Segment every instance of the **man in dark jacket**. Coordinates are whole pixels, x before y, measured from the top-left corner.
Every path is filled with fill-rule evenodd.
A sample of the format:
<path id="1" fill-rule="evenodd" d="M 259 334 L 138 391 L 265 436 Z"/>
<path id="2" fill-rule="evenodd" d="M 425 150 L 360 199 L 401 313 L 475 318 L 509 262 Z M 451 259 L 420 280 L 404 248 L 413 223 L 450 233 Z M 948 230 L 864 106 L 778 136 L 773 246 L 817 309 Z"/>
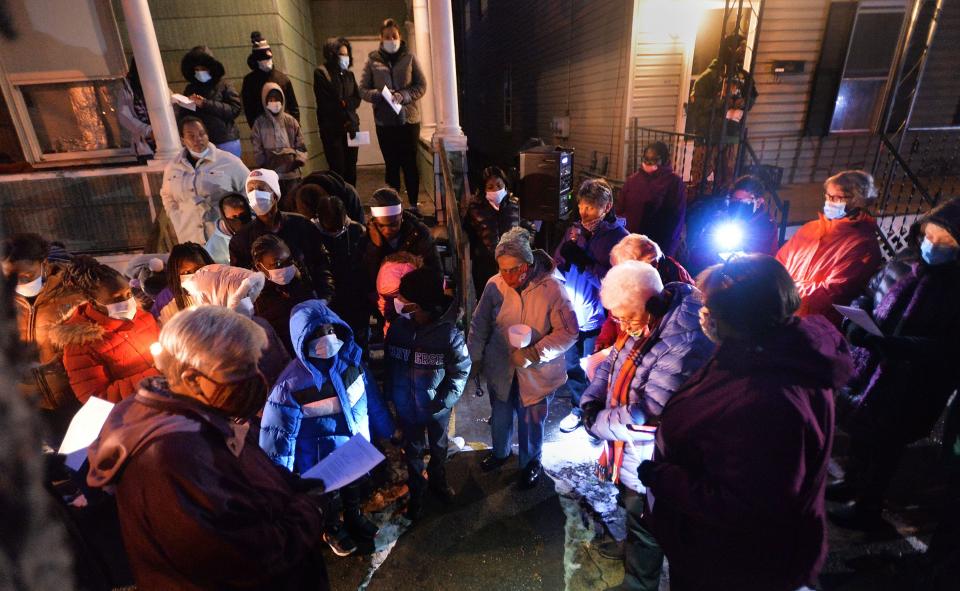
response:
<path id="1" fill-rule="evenodd" d="M 443 275 L 436 269 L 422 268 L 410 272 L 401 279 L 398 295 L 394 301 L 398 316 L 392 323 L 386 337 L 386 353 L 387 371 L 385 386 L 387 394 L 394 402 L 404 439 L 404 449 L 408 472 L 410 495 L 406 516 L 414 521 L 422 515 L 423 499 L 427 483 L 422 475 L 424 469 L 423 456 L 425 435 L 431 455 L 427 470 L 430 488 L 442 501 L 449 502 L 454 494 L 446 482 L 445 464 L 447 457 L 447 432 L 452 408 L 461 397 L 472 365 L 463 332 L 455 326 L 448 313 L 452 300 L 443 293 Z"/>
<path id="2" fill-rule="evenodd" d="M 201 119 L 212 143 L 218 147 L 239 157 L 241 156 L 239 133 L 235 121 L 241 110 L 241 103 L 239 95 L 229 82 L 223 79 L 225 72 L 224 66 L 217 60 L 207 46 L 197 46 L 190 50 L 181 61 L 181 72 L 187 84 L 183 92 L 195 105 L 195 112 L 177 105 L 177 118 L 193 115 Z"/>
<path id="3" fill-rule="evenodd" d="M 265 378 L 255 369 L 267 337 L 261 328 L 246 317 L 218 305 L 183 311 L 164 326 L 155 360 L 163 375 L 144 382 L 138 392 L 115 407 L 88 452 L 90 469 L 86 482 L 93 487 L 115 486 L 123 539 L 138 588 L 195 591 L 329 589 L 320 545 L 322 513 L 316 500 L 294 489 L 302 484 L 273 463 L 260 448 L 249 421 L 264 405 L 267 389 Z"/>
<path id="4" fill-rule="evenodd" d="M 282 90 L 284 98 L 284 111 L 290 114 L 299 122 L 300 118 L 299 108 L 292 84 L 288 76 L 275 68 L 273 61 L 273 54 L 267 40 L 263 38 L 259 30 L 251 33 L 252 50 L 247 59 L 247 64 L 251 71 L 244 77 L 241 88 L 242 105 L 248 125 L 252 127 L 256 120 L 264 110 L 261 97 L 262 88 L 268 81 L 277 84 Z"/>
<path id="5" fill-rule="evenodd" d="M 403 250 L 422 258 L 425 266 L 437 269 L 441 268 L 440 258 L 434 241 L 427 227 L 410 213 L 403 211 L 399 195 L 393 188 L 381 188 L 373 194 L 372 219 L 367 222 L 367 233 L 364 245 L 363 265 L 371 285 L 375 284 L 377 272 L 383 260 L 388 255 Z"/>
<path id="6" fill-rule="evenodd" d="M 238 231 L 232 238 L 229 245 L 230 265 L 250 269 L 254 268 L 251 250 L 256 239 L 265 234 L 274 234 L 280 237 L 308 273 L 317 297 L 329 301 L 334 297 L 334 284 L 330 268 L 329 255 L 323 245 L 322 235 L 317 227 L 300 215 L 280 211 L 278 206 L 280 192 L 278 175 L 273 171 L 265 169 L 254 169 L 246 181 L 247 196 L 252 209 L 256 216 L 252 222 Z"/>
<path id="7" fill-rule="evenodd" d="M 356 165 L 359 147 L 347 145 L 347 137 L 353 138 L 359 130 L 359 118 L 357 110 L 361 102 L 360 92 L 354 75 L 350 68 L 352 64 L 352 47 L 346 38 L 327 38 L 323 48 L 324 63 L 317 67 L 314 72 L 314 92 L 316 100 L 318 125 L 326 159 L 330 168 L 338 173 L 350 184 L 356 185 Z"/>
<path id="8" fill-rule="evenodd" d="M 658 244 L 667 257 L 676 257 L 679 249 L 683 226 L 685 222 L 686 200 L 684 183 L 680 177 L 671 170 L 667 146 L 661 142 L 654 142 L 644 149 L 640 170 L 628 177 L 615 208 L 617 215 L 625 218 L 627 230 L 632 233 L 643 234 Z"/>
<path id="9" fill-rule="evenodd" d="M 346 182 L 342 176 L 333 170 L 314 171 L 303 178 L 299 186 L 315 185 L 321 189 L 321 193 L 314 193 L 314 195 L 324 194 L 337 197 L 341 200 L 350 219 L 362 225 L 366 225 L 366 217 L 356 188 L 353 184 Z M 314 203 L 311 201 L 304 204 L 306 208 L 296 205 L 296 211 L 309 219 L 315 218 Z M 302 200 L 299 195 L 295 195 L 294 201 L 298 203 Z"/>

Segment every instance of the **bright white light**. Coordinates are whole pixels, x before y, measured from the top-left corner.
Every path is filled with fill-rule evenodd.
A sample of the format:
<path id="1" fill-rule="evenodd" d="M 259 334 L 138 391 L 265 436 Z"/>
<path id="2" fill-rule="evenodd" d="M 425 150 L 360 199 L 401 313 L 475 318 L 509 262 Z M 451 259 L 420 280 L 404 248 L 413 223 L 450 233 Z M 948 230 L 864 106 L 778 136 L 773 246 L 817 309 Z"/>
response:
<path id="1" fill-rule="evenodd" d="M 718 224 L 713 231 L 713 237 L 714 243 L 718 251 L 724 252 L 739 251 L 744 239 L 744 232 L 740 223 L 730 221 Z"/>
<path id="2" fill-rule="evenodd" d="M 159 342 L 155 342 L 150 345 L 149 349 L 151 354 L 151 355 L 155 357 L 159 355 L 163 350 L 161 345 Z"/>

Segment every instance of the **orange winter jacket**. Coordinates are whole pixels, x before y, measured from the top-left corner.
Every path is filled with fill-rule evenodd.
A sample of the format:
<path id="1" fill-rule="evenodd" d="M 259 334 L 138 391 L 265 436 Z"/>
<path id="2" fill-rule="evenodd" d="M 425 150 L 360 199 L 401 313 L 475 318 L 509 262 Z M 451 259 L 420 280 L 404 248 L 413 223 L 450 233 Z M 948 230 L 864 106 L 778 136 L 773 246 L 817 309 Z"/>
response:
<path id="1" fill-rule="evenodd" d="M 115 403 L 137 392 L 140 381 L 144 378 L 159 375 L 153 364 L 150 345 L 158 339 L 159 330 L 153 315 L 139 308 L 133 320 L 118 320 L 100 313 L 88 303 L 83 303 L 62 322 L 51 329 L 51 337 L 63 350 L 63 362 L 74 393 L 80 402 L 84 403 L 93 395 Z"/>
<path id="2" fill-rule="evenodd" d="M 862 212 L 854 216 L 828 221 L 821 212 L 818 219 L 803 225 L 795 235 L 781 247 L 776 257 L 785 267 L 796 283 L 802 303 L 797 315 L 803 316 L 821 314 L 839 326 L 842 316 L 833 308 L 834 304 L 847 305 L 861 293 L 882 262 L 875 218 Z"/>

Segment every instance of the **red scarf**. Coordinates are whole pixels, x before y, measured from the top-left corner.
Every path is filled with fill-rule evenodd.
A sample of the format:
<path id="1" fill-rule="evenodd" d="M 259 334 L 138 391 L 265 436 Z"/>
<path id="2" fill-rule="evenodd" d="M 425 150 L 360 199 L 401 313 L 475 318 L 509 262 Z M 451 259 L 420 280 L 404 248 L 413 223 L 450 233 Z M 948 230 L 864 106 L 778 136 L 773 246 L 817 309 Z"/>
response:
<path id="1" fill-rule="evenodd" d="M 611 386 L 608 377 L 609 405 L 611 409 L 628 404 L 630 388 L 639 365 L 643 347 L 649 337 L 649 335 L 636 339 Z M 604 442 L 603 450 L 598 460 L 597 475 L 600 480 L 619 483 L 624 454 L 624 441 L 617 440 Z M 611 372 L 616 363 L 616 360 L 630 336 L 622 331 L 614 346 L 615 356 L 611 353 L 610 362 Z"/>

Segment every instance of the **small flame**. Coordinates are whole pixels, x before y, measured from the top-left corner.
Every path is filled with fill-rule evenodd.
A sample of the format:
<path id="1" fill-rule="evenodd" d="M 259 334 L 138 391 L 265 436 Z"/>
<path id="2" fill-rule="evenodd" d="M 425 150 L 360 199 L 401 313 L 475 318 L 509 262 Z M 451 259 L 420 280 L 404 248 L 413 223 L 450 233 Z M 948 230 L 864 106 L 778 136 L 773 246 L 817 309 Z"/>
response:
<path id="1" fill-rule="evenodd" d="M 149 349 L 152 356 L 156 357 L 162 352 L 163 348 L 159 342 L 155 342 L 150 345 Z"/>

